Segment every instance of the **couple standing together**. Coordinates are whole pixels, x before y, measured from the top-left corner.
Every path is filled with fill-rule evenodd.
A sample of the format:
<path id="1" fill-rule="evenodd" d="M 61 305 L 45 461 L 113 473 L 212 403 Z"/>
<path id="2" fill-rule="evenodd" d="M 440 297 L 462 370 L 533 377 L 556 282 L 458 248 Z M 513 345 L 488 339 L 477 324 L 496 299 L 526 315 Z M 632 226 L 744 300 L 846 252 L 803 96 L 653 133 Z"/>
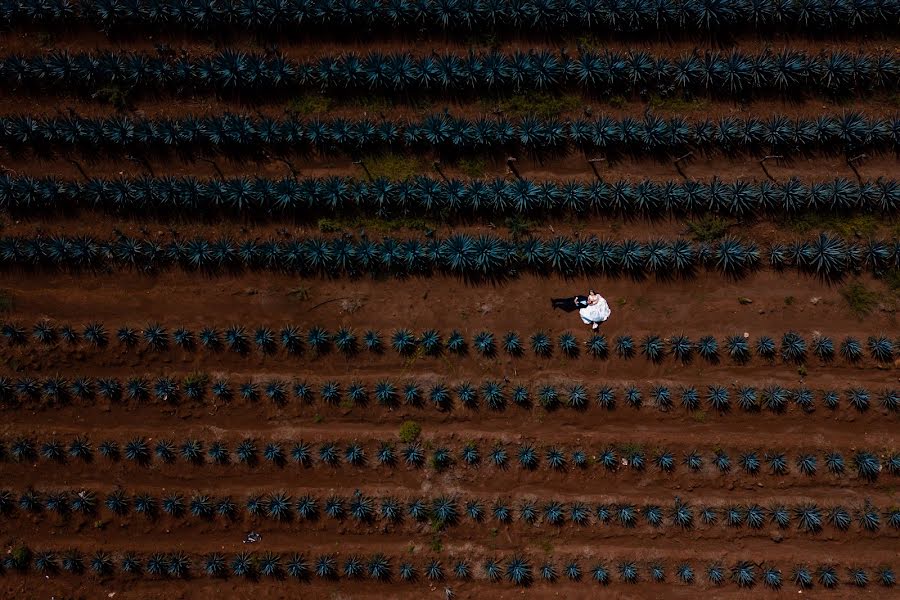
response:
<path id="1" fill-rule="evenodd" d="M 605 298 L 590 289 L 588 296 L 578 296 L 566 298 L 559 298 L 551 299 L 552 306 L 568 312 L 579 310 L 579 314 L 584 324 L 591 325 L 593 330 L 597 330 L 600 324 L 609 318 L 611 311 Z"/>

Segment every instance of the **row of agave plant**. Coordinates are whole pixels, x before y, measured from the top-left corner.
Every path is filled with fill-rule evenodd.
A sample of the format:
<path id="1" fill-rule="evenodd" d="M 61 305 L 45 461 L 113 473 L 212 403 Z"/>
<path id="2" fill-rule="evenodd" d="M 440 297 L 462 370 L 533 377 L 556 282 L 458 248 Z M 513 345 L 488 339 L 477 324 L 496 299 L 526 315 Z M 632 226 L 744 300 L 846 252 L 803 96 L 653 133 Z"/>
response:
<path id="1" fill-rule="evenodd" d="M 630 238 L 619 243 L 594 237 L 565 237 L 516 239 L 485 235 L 454 234 L 448 237 L 397 238 L 385 236 L 380 242 L 347 234 L 337 238 L 301 237 L 266 240 L 199 237 L 169 241 L 121 236 L 109 239 L 86 236 L 14 236 L 0 238 L 0 268 L 34 268 L 70 270 L 132 268 L 149 271 L 173 267 L 217 273 L 242 270 L 270 270 L 310 276 L 357 277 L 368 275 L 421 276 L 440 274 L 463 277 L 472 280 L 500 280 L 528 273 L 544 276 L 617 276 L 670 278 L 690 277 L 703 267 L 736 278 L 760 268 L 767 263 L 776 270 L 790 267 L 827 279 L 839 279 L 866 270 L 880 275 L 887 269 L 900 267 L 900 239 L 882 240 L 872 239 L 859 245 L 825 232 L 812 239 L 772 244 L 763 252 L 756 243 L 728 236 L 711 243 L 656 239 L 643 243 Z"/>
<path id="2" fill-rule="evenodd" d="M 779 357 L 786 363 L 801 364 L 812 355 L 824 362 L 830 362 L 838 355 L 847 362 L 859 363 L 867 352 L 875 361 L 886 363 L 893 361 L 900 345 L 884 334 L 868 336 L 865 343 L 853 336 L 847 336 L 836 346 L 832 337 L 818 333 L 809 341 L 796 331 L 784 332 L 779 342 L 767 335 L 761 335 L 751 344 L 749 335 L 735 334 L 723 337 L 721 342 L 713 335 L 702 335 L 695 341 L 683 333 L 666 336 L 649 334 L 636 338 L 627 334 L 618 335 L 610 343 L 602 333 L 593 333 L 582 342 L 569 330 L 555 337 L 545 331 L 538 331 L 524 338 L 517 331 L 508 331 L 501 336 L 487 330 L 477 331 L 470 340 L 457 329 L 446 335 L 435 329 L 424 330 L 418 335 L 408 328 L 395 328 L 387 338 L 377 329 L 367 329 L 360 335 L 351 327 L 342 327 L 333 332 L 318 324 L 306 329 L 288 323 L 279 329 L 263 326 L 249 329 L 239 324 L 221 328 L 206 326 L 196 332 L 186 327 L 177 327 L 171 331 L 156 321 L 139 328 L 124 325 L 115 330 L 114 337 L 120 347 L 131 350 L 142 347 L 159 353 L 175 347 L 190 353 L 200 348 L 213 352 L 228 351 L 246 356 L 253 348 L 261 355 L 275 354 L 280 349 L 289 355 L 300 355 L 308 352 L 315 356 L 326 355 L 333 349 L 349 357 L 364 351 L 379 355 L 389 348 L 403 357 L 420 356 L 468 355 L 471 347 L 478 357 L 492 358 L 501 354 L 516 358 L 523 357 L 528 350 L 537 357 L 548 358 L 557 353 L 568 358 L 577 358 L 583 354 L 603 360 L 613 354 L 627 360 L 638 354 L 653 362 L 660 362 L 668 356 L 682 363 L 689 363 L 697 356 L 715 365 L 725 356 L 738 364 L 748 363 L 753 355 L 771 362 Z M 48 347 L 58 347 L 60 342 L 83 349 L 84 345 L 99 349 L 107 347 L 113 336 L 101 322 L 90 322 L 80 330 L 68 325 L 57 326 L 47 320 L 41 320 L 31 328 L 31 335 L 26 327 L 11 321 L 1 323 L 0 334 L 10 346 L 26 346 L 31 341 Z"/>
<path id="3" fill-rule="evenodd" d="M 551 383 L 530 386 L 506 381 L 488 380 L 479 385 L 466 381 L 453 385 L 442 381 L 427 383 L 410 380 L 398 384 L 388 379 L 379 380 L 370 388 L 362 381 L 354 380 L 344 388 L 338 380 L 325 380 L 319 387 L 319 399 L 323 405 L 367 407 L 373 397 L 379 406 L 395 408 L 402 403 L 409 407 L 421 408 L 428 404 L 441 411 L 452 411 L 457 404 L 472 410 L 478 410 L 482 404 L 492 411 L 504 411 L 510 403 L 523 408 L 530 408 L 536 403 L 550 412 L 564 406 L 580 411 L 589 409 L 592 395 L 599 409 L 614 410 L 620 402 L 636 410 L 647 404 L 666 412 L 674 410 L 677 401 L 687 411 L 702 410 L 704 400 L 711 410 L 726 414 L 736 406 L 747 412 L 756 413 L 764 409 L 775 414 L 784 414 L 792 404 L 805 413 L 813 412 L 816 406 L 815 393 L 807 387 L 789 389 L 773 384 L 765 387 L 710 385 L 704 387 L 684 386 L 674 390 L 664 384 L 656 384 L 643 391 L 636 384 L 619 388 L 607 385 L 600 386 L 592 393 L 582 382 L 558 386 Z M 202 402 L 208 398 L 215 402 L 231 402 L 237 398 L 252 404 L 264 397 L 277 406 L 285 406 L 293 396 L 302 406 L 315 404 L 315 389 L 309 382 L 272 379 L 263 382 L 250 379 L 234 384 L 224 377 L 211 381 L 204 373 L 194 373 L 181 380 L 170 376 L 160 376 L 152 380 L 138 376 L 126 380 L 110 377 L 95 379 L 82 375 L 70 381 L 58 375 L 40 379 L 24 375 L 14 380 L 0 375 L 0 402 L 7 404 L 40 402 L 45 405 L 62 405 L 72 401 L 89 402 L 99 399 L 115 402 L 145 403 L 154 400 L 172 405 L 183 401 Z M 874 394 L 865 388 L 856 386 L 846 389 L 844 397 L 848 405 L 860 412 L 870 410 L 874 402 L 890 413 L 900 412 L 900 392 L 895 389 L 884 389 Z M 821 400 L 826 409 L 835 410 L 840 406 L 840 394 L 832 388 L 820 391 Z"/>
<path id="4" fill-rule="evenodd" d="M 74 549 L 32 551 L 29 547 L 21 546 L 5 556 L 0 567 L 11 573 L 37 572 L 47 577 L 62 572 L 76 575 L 87 573 L 102 577 L 125 575 L 132 577 L 172 578 L 182 580 L 194 576 L 195 571 L 212 578 L 230 577 L 259 582 L 282 580 L 286 577 L 296 581 L 324 580 L 332 582 L 338 579 L 384 582 L 423 582 L 430 585 L 437 583 L 463 582 L 478 578 L 493 583 L 507 582 L 517 586 L 529 586 L 536 583 L 551 584 L 557 581 L 634 584 L 644 582 L 669 583 L 668 565 L 662 560 L 643 562 L 628 558 L 613 559 L 613 564 L 594 559 L 584 564 L 576 557 L 544 558 L 537 562 L 525 555 L 517 554 L 505 559 L 494 556 L 472 566 L 472 558 L 431 556 L 412 563 L 407 556 L 391 557 L 379 552 L 370 556 L 348 553 L 342 557 L 334 553 L 309 556 L 295 551 L 284 555 L 270 551 L 259 553 L 244 551 L 230 557 L 218 552 L 193 557 L 182 551 L 143 554 L 126 552 L 117 557 L 105 550 L 98 550 L 88 556 Z M 707 583 L 716 587 L 731 584 L 745 589 L 760 585 L 776 590 L 789 583 L 803 589 L 838 587 L 842 583 L 860 588 L 876 583 L 888 588 L 896 585 L 896 573 L 887 564 L 871 567 L 854 566 L 842 568 L 832 563 L 823 563 L 814 568 L 806 564 L 797 564 L 784 571 L 774 563 L 740 560 L 727 567 L 720 561 L 710 562 L 698 574 L 690 561 L 678 561 L 673 567 L 675 583 L 686 585 Z"/>
<path id="5" fill-rule="evenodd" d="M 123 459 L 139 465 L 149 465 L 154 459 L 162 464 L 173 464 L 178 457 L 189 464 L 238 464 L 258 466 L 262 457 L 266 464 L 282 467 L 291 461 L 302 467 L 322 466 L 337 467 L 343 463 L 353 467 L 395 467 L 401 465 L 415 469 L 428 467 L 440 471 L 459 466 L 476 468 L 484 464 L 506 470 L 512 463 L 529 472 L 541 468 L 543 459 L 545 468 L 555 471 L 583 470 L 595 465 L 610 471 L 625 469 L 641 472 L 653 465 L 661 473 L 672 473 L 680 463 L 690 472 L 699 473 L 704 469 L 707 460 L 721 474 L 731 474 L 736 464 L 745 475 L 757 475 L 767 471 L 776 476 L 788 475 L 791 471 L 791 461 L 783 451 L 741 450 L 735 464 L 727 451 L 719 449 L 706 456 L 696 448 L 685 453 L 680 462 L 676 453 L 664 448 L 648 453 L 640 445 L 607 446 L 594 453 L 577 448 L 570 453 L 562 446 L 554 445 L 543 447 L 527 442 L 511 447 L 499 441 L 491 443 L 489 452 L 484 454 L 478 442 L 470 441 L 455 449 L 432 440 L 425 443 L 409 441 L 399 448 L 391 441 L 364 443 L 356 441 L 348 443 L 343 447 L 336 441 L 326 441 L 316 445 L 302 440 L 294 442 L 270 441 L 261 447 L 255 438 L 245 438 L 235 445 L 232 453 L 227 442 L 221 439 L 205 444 L 201 439 L 191 438 L 179 444 L 167 438 L 159 438 L 153 445 L 145 437 L 134 437 L 121 444 L 113 439 L 102 440 L 95 451 L 106 459 L 114 462 Z M 96 454 L 89 438 L 79 435 L 66 444 L 58 439 L 49 439 L 40 444 L 27 437 L 13 438 L 8 449 L 0 444 L 0 458 L 8 457 L 19 463 L 34 463 L 40 458 L 58 463 L 71 459 L 91 463 Z M 884 456 L 884 463 L 877 453 L 859 449 L 853 454 L 851 463 L 860 478 L 873 482 L 883 471 L 900 476 L 900 452 Z M 819 473 L 819 459 L 814 452 L 802 452 L 793 460 L 798 473 L 810 477 Z M 847 472 L 847 462 L 841 452 L 834 450 L 822 455 L 829 474 L 840 476 Z M 401 431 L 401 437 L 412 437 L 408 427 Z"/>
<path id="6" fill-rule="evenodd" d="M 750 414 L 766 410 L 774 414 L 784 414 L 792 404 L 801 412 L 812 413 L 816 408 L 815 392 L 807 387 L 789 389 L 773 384 L 760 389 L 744 385 L 727 386 L 723 385 L 685 386 L 673 389 L 664 384 L 653 385 L 643 391 L 636 385 L 618 387 L 603 384 L 592 393 L 582 382 L 558 386 L 551 383 L 530 386 L 489 379 L 480 385 L 466 381 L 453 385 L 442 381 L 427 383 L 410 380 L 399 384 L 387 379 L 378 380 L 370 389 L 363 381 L 353 380 L 345 389 L 338 380 L 325 380 L 319 387 L 319 400 L 325 405 L 347 407 L 367 407 L 373 397 L 378 405 L 394 409 L 402 403 L 409 407 L 421 408 L 428 404 L 441 411 L 451 411 L 458 405 L 475 411 L 483 405 L 492 411 L 504 411 L 510 403 L 523 408 L 530 408 L 536 403 L 550 412 L 564 406 L 582 412 L 590 407 L 592 395 L 599 409 L 614 410 L 620 402 L 636 410 L 647 404 L 666 412 L 674 410 L 677 403 L 689 411 L 702 410 L 704 400 L 710 409 L 722 413 L 730 412 L 736 406 Z M 0 403 L 7 404 L 41 402 L 44 406 L 66 404 L 72 401 L 89 402 L 99 399 L 117 403 L 126 402 L 146 403 L 153 400 L 172 405 L 183 401 L 200 402 L 209 399 L 216 403 L 228 403 L 238 398 L 251 404 L 265 398 L 278 406 L 284 406 L 293 398 L 307 406 L 315 403 L 315 389 L 309 382 L 272 379 L 263 382 L 250 379 L 234 384 L 224 377 L 211 381 L 204 373 L 194 373 L 181 380 L 170 376 L 160 376 L 152 380 L 138 376 L 126 380 L 110 377 L 95 379 L 82 375 L 71 382 L 59 375 L 40 379 L 24 375 L 14 380 L 0 375 Z M 900 392 L 896 389 L 884 389 L 874 394 L 865 388 L 856 386 L 846 389 L 844 397 L 848 405 L 860 412 L 868 411 L 876 403 L 892 414 L 900 411 Z M 830 410 L 839 409 L 842 395 L 832 389 L 819 391 L 822 404 Z"/>
<path id="7" fill-rule="evenodd" d="M 4 86 L 37 88 L 50 92 L 58 91 L 92 93 L 111 85 L 146 91 L 209 92 L 326 90 L 330 92 L 383 93 L 451 92 L 455 94 L 536 90 L 580 89 L 599 94 L 660 93 L 691 93 L 744 96 L 760 93 L 804 94 L 811 90 L 832 94 L 892 89 L 897 86 L 900 64 L 892 53 L 872 54 L 838 50 L 812 55 L 796 50 L 720 53 L 695 51 L 671 58 L 638 50 L 626 52 L 582 50 L 573 55 L 543 49 L 505 53 L 500 51 L 414 55 L 408 52 L 384 53 L 377 51 L 328 55 L 307 61 L 296 61 L 277 54 L 268 56 L 229 48 L 201 57 L 160 57 L 139 53 L 111 51 L 92 53 L 54 51 L 46 55 L 8 55 L 0 59 L 0 81 Z"/>
<path id="8" fill-rule="evenodd" d="M 629 529 L 645 524 L 656 529 L 670 524 L 673 530 L 691 530 L 698 526 L 761 529 L 769 524 L 786 530 L 794 521 L 798 530 L 807 533 L 820 533 L 826 525 L 841 531 L 850 531 L 855 516 L 860 532 L 877 533 L 882 527 L 882 516 L 891 529 L 900 529 L 900 509 L 894 508 L 882 511 L 868 501 L 856 510 L 839 505 L 824 508 L 809 502 L 790 506 L 779 503 L 766 508 L 756 504 L 745 505 L 700 506 L 695 510 L 691 504 L 676 497 L 672 508 L 665 508 L 657 504 L 608 503 L 595 506 L 583 501 L 564 502 L 524 500 L 515 508 L 508 500 L 441 496 L 430 499 L 417 498 L 405 501 L 394 496 L 372 497 L 357 490 L 349 498 L 338 495 L 323 497 L 307 494 L 295 499 L 284 491 L 250 495 L 242 507 L 229 496 L 217 497 L 202 491 L 195 492 L 189 497 L 174 491 L 158 498 L 148 493 L 138 493 L 132 496 L 119 488 L 105 495 L 102 505 L 108 512 L 118 516 L 127 516 L 133 512 L 154 520 L 161 513 L 177 519 L 190 518 L 209 520 L 218 517 L 225 521 L 260 517 L 282 522 L 316 522 L 323 518 L 360 524 L 400 524 L 407 520 L 420 523 L 429 522 L 438 527 L 451 526 L 465 522 L 510 524 L 514 522 L 559 526 L 618 525 Z M 44 510 L 64 516 L 74 513 L 95 517 L 101 504 L 97 493 L 89 489 L 61 490 L 43 493 L 30 489 L 16 497 L 10 491 L 0 491 L 0 514 L 10 514 L 16 505 L 23 511 L 34 514 Z"/>
<path id="9" fill-rule="evenodd" d="M 403 180 L 377 178 L 370 181 L 343 177 L 269 179 L 249 177 L 201 180 L 191 177 L 93 178 L 85 182 L 49 177 L 12 176 L 0 174 L 0 209 L 23 215 L 77 209 L 99 210 L 146 217 L 148 213 L 261 217 L 286 216 L 308 219 L 326 215 L 356 211 L 384 216 L 413 214 L 446 217 L 502 217 L 519 214 L 542 218 L 573 213 L 647 218 L 712 213 L 743 217 L 761 214 L 794 214 L 810 211 L 839 214 L 856 211 L 896 214 L 900 209 L 900 182 L 885 179 L 857 182 L 838 177 L 831 181 L 805 183 L 795 177 L 781 182 L 739 180 L 728 182 L 715 178 L 710 181 L 607 181 L 600 179 L 590 182 L 489 179 L 464 181 L 455 179 L 441 180 L 422 175 Z"/>
<path id="10" fill-rule="evenodd" d="M 227 0 L 220 2 L 161 0 L 83 0 L 75 3 L 34 0 L 11 0 L 0 5 L 0 27 L 31 25 L 67 26 L 90 23 L 102 31 L 169 30 L 174 27 L 203 31 L 233 28 L 242 31 L 302 31 L 308 35 L 326 29 L 330 34 L 366 33 L 389 30 L 458 32 L 506 30 L 567 33 L 584 32 L 626 33 L 725 32 L 786 30 L 793 32 L 837 32 L 891 28 L 900 18 L 900 8 L 893 0 L 784 2 L 773 0 L 739 3 L 712 3 L 693 0 L 664 0 L 657 2 L 627 2 L 623 0 L 502 0 L 489 2 L 473 0 L 454 2 L 399 0 L 389 2 L 370 0 L 349 3 L 332 0 L 283 0 L 261 3 L 250 0 Z"/>
<path id="11" fill-rule="evenodd" d="M 27 149 L 69 151 L 74 148 L 118 155 L 125 150 L 136 152 L 175 150 L 180 152 L 205 151 L 231 153 L 277 151 L 364 154 L 382 151 L 437 151 L 453 153 L 504 151 L 546 154 L 574 150 L 617 156 L 627 154 L 666 156 L 691 150 L 732 153 L 795 154 L 900 150 L 900 117 L 868 118 L 857 112 L 794 119 L 780 113 L 766 119 L 725 116 L 717 120 L 703 118 L 692 121 L 678 116 L 665 118 L 648 113 L 643 119 L 603 117 L 589 119 L 562 120 L 527 116 L 517 121 L 490 118 L 466 119 L 444 113 L 431 114 L 417 121 L 403 121 L 337 118 L 308 120 L 257 118 L 232 114 L 174 119 L 133 119 L 125 115 L 105 118 L 12 116 L 0 118 L 0 144 L 13 151 Z"/>

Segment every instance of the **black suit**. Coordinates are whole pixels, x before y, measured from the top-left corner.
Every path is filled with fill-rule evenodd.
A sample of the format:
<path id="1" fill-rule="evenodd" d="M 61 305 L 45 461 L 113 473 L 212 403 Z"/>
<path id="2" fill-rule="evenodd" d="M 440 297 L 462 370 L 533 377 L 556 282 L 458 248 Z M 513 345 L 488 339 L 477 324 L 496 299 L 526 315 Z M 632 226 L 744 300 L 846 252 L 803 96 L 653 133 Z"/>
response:
<path id="1" fill-rule="evenodd" d="M 588 305 L 588 296 L 575 296 L 577 297 L 559 298 L 551 299 L 551 301 L 553 308 L 558 308 L 567 312 L 571 312 L 584 307 Z"/>

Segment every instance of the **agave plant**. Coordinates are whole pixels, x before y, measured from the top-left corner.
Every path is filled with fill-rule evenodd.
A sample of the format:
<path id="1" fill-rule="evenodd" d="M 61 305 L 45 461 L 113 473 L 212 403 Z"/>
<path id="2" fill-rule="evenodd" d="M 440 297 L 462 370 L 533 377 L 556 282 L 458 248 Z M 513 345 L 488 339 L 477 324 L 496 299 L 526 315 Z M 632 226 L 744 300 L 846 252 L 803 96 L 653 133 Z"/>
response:
<path id="1" fill-rule="evenodd" d="M 867 345 L 871 355 L 875 360 L 884 363 L 892 361 L 894 356 L 894 346 L 892 340 L 882 335 L 869 337 L 867 341 Z"/>
<path id="2" fill-rule="evenodd" d="M 840 348 L 840 353 L 843 358 L 849 362 L 858 362 L 862 357 L 862 345 L 858 340 L 852 337 L 847 337 L 842 342 Z"/>
<path id="3" fill-rule="evenodd" d="M 648 335 L 643 338 L 641 342 L 641 353 L 649 360 L 653 362 L 660 362 L 665 355 L 665 348 L 662 339 L 656 335 Z"/>

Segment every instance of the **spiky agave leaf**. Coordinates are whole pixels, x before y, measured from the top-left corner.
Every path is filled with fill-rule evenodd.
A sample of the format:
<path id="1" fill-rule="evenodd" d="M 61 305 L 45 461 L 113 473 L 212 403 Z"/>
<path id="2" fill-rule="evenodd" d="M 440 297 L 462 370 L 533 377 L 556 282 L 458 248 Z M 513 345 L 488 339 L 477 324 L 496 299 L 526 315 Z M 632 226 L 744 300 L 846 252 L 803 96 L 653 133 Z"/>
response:
<path id="1" fill-rule="evenodd" d="M 883 363 L 892 362 L 894 355 L 894 346 L 892 341 L 883 334 L 878 336 L 872 336 L 868 338 L 867 343 L 868 348 L 873 359 Z"/>
<path id="2" fill-rule="evenodd" d="M 449 351 L 458 355 L 462 355 L 466 353 L 467 347 L 465 338 L 459 331 L 453 330 L 447 340 L 446 346 Z"/>
<path id="3" fill-rule="evenodd" d="M 775 452 L 771 453 L 767 452 L 764 456 L 767 463 L 768 463 L 773 474 L 780 475 L 785 475 L 788 471 L 788 463 L 785 454 L 780 452 Z"/>
<path id="4" fill-rule="evenodd" d="M 540 388 L 538 392 L 538 400 L 540 405 L 547 410 L 553 410 L 559 407 L 559 397 L 558 392 L 554 386 L 546 385 Z"/>
<path id="5" fill-rule="evenodd" d="M 867 451 L 859 451 L 854 456 L 854 463 L 857 469 L 858 475 L 862 478 L 873 482 L 878 476 L 882 469 L 881 463 L 877 456 Z"/>
<path id="6" fill-rule="evenodd" d="M 755 452 L 749 452 L 741 455 L 739 458 L 739 462 L 742 468 L 749 474 L 754 474 L 758 473 L 760 466 L 759 458 Z"/>
<path id="7" fill-rule="evenodd" d="M 524 348 L 522 344 L 521 339 L 517 333 L 509 330 L 503 337 L 502 344 L 504 351 L 512 356 L 517 357 L 521 356 L 524 352 Z"/>
<path id="8" fill-rule="evenodd" d="M 670 391 L 667 387 L 656 385 L 651 390 L 651 397 L 654 403 L 661 410 L 666 411 L 672 408 L 673 403 Z"/>
<path id="9" fill-rule="evenodd" d="M 707 567 L 707 578 L 710 583 L 717 586 L 725 582 L 725 568 L 721 564 L 713 563 Z"/>
<path id="10" fill-rule="evenodd" d="M 821 360 L 827 362 L 833 359 L 834 355 L 834 345 L 832 339 L 826 336 L 819 335 L 819 336 L 814 337 L 812 345 L 814 354 Z"/>
<path id="11" fill-rule="evenodd" d="M 821 565 L 817 570 L 817 578 L 821 586 L 830 589 L 835 587 L 838 585 L 839 579 L 837 573 L 836 568 L 830 565 Z"/>
<path id="12" fill-rule="evenodd" d="M 665 347 L 661 338 L 657 335 L 646 335 L 641 342 L 641 352 L 648 360 L 659 363 L 665 355 Z"/>
<path id="13" fill-rule="evenodd" d="M 614 343 L 617 355 L 622 358 L 631 358 L 634 354 L 634 343 L 631 336 L 625 335 L 615 337 Z"/>
<path id="14" fill-rule="evenodd" d="M 713 363 L 718 362 L 718 343 L 714 337 L 706 335 L 708 336 L 703 336 L 698 340 L 697 347 L 697 351 L 700 356 L 706 360 Z"/>
<path id="15" fill-rule="evenodd" d="M 797 457 L 797 464 L 799 471 L 805 475 L 810 476 L 815 475 L 817 470 L 817 460 L 815 456 L 811 454 L 802 454 Z"/>
<path id="16" fill-rule="evenodd" d="M 700 403 L 699 396 L 696 388 L 692 387 L 682 388 L 680 393 L 681 399 L 681 403 L 687 410 L 692 411 L 699 409 Z"/>
<path id="17" fill-rule="evenodd" d="M 538 357 L 549 357 L 552 353 L 552 343 L 549 336 L 545 332 L 539 331 L 531 336 L 531 344 L 532 350 Z"/>
<path id="18" fill-rule="evenodd" d="M 870 406 L 870 395 L 867 389 L 855 387 L 847 390 L 846 393 L 847 399 L 850 405 L 861 412 L 868 410 Z"/>
<path id="19" fill-rule="evenodd" d="M 745 588 L 752 587 L 756 582 L 756 565 L 747 561 L 740 561 L 731 568 L 731 579 L 738 587 Z"/>
<path id="20" fill-rule="evenodd" d="M 669 340 L 670 351 L 676 359 L 682 362 L 690 362 L 692 355 L 694 346 L 689 337 L 683 334 L 679 334 L 671 337 Z"/>
<path id="21" fill-rule="evenodd" d="M 590 355 L 596 358 L 606 358 L 608 351 L 608 347 L 606 339 L 602 334 L 594 334 L 587 340 L 586 344 L 587 350 Z"/>
<path id="22" fill-rule="evenodd" d="M 857 516 L 857 519 L 861 527 L 867 531 L 873 532 L 878 530 L 880 527 L 881 521 L 878 510 L 872 505 L 870 500 L 866 499 Z"/>
<path id="23" fill-rule="evenodd" d="M 782 359 L 786 362 L 801 363 L 805 360 L 806 352 L 806 342 L 798 333 L 791 331 L 783 334 L 781 345 L 781 353 Z"/>
<path id="24" fill-rule="evenodd" d="M 774 340 L 768 336 L 761 336 L 757 339 L 756 346 L 756 354 L 763 358 L 770 359 L 775 357 L 776 348 Z"/>
<path id="25" fill-rule="evenodd" d="M 481 394 L 489 408 L 493 410 L 501 410 L 505 408 L 506 402 L 503 386 L 501 383 L 493 381 L 486 381 L 481 387 Z"/>
<path id="26" fill-rule="evenodd" d="M 526 586 L 530 584 L 533 578 L 531 565 L 524 557 L 514 556 L 506 563 L 506 577 L 513 584 L 521 586 Z"/>
<path id="27" fill-rule="evenodd" d="M 722 386 L 708 386 L 707 400 L 712 408 L 720 412 L 728 412 L 730 409 L 730 401 L 727 389 Z"/>

